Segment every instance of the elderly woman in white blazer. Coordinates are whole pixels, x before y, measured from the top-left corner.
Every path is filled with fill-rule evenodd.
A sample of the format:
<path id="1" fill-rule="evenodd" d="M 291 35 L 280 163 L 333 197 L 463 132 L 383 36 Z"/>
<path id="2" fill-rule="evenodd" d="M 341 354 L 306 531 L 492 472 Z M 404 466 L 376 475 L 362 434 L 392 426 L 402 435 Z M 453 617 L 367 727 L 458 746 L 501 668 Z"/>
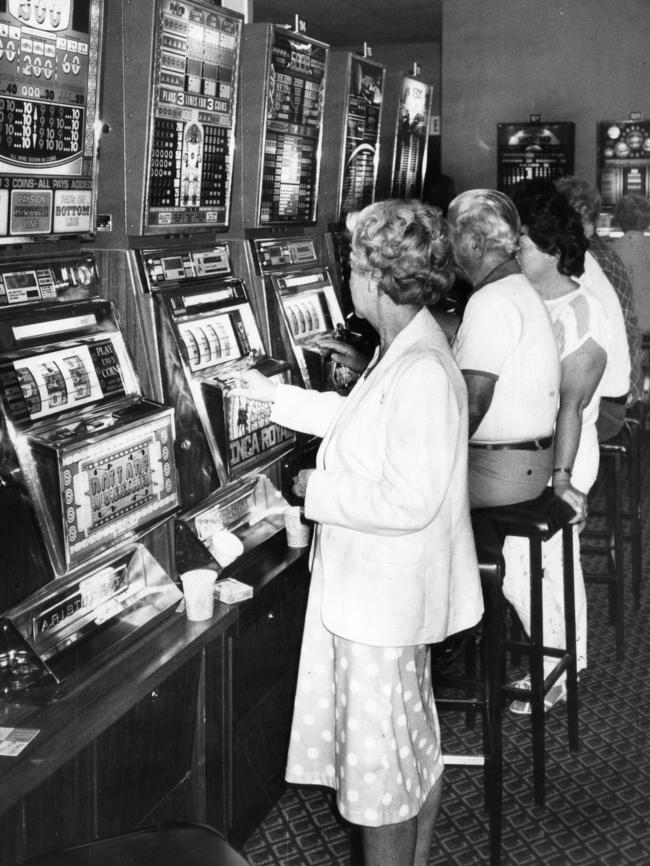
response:
<path id="1" fill-rule="evenodd" d="M 424 305 L 436 301 L 451 280 L 447 228 L 437 211 L 416 201 L 376 202 L 347 220 L 352 232 L 351 291 L 356 313 L 366 318 L 379 333 L 380 344 L 366 371 L 347 397 L 275 384 L 254 373 L 245 375 L 248 396 L 273 401 L 272 419 L 286 426 L 323 437 L 315 468 L 299 472 L 293 490 L 305 499 L 305 515 L 317 523 L 312 551 L 312 574 L 286 775 L 289 782 L 333 786 L 341 815 L 361 827 L 365 862 L 374 866 L 426 866 L 440 797 L 442 762 L 427 645 L 474 625 L 482 614 L 482 599 L 469 512 L 467 485 L 467 400 L 464 382 L 442 331 Z"/>

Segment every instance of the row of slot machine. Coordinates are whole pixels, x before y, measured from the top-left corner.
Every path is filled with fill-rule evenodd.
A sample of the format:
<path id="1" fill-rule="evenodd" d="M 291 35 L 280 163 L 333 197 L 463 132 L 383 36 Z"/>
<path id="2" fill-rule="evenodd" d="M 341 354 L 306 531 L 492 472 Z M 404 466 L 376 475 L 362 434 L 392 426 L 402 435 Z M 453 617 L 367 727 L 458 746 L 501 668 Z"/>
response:
<path id="1" fill-rule="evenodd" d="M 532 115 L 528 122 L 498 123 L 497 128 L 497 188 L 509 193 L 519 182 L 533 180 L 551 180 L 574 173 L 575 141 L 575 124 L 571 122 L 543 122 L 538 115 Z M 597 125 L 597 184 L 602 200 L 601 226 L 598 231 L 606 235 L 612 227 L 612 215 L 616 204 L 623 195 L 634 194 L 650 198 L 650 122 L 633 113 L 627 119 L 599 121 Z"/>
<path id="2" fill-rule="evenodd" d="M 431 88 L 414 76 L 393 74 L 366 56 L 331 52 L 327 45 L 278 24 L 245 24 L 242 16 L 209 0 L 141 0 L 137 3 L 94 0 L 0 1 L 0 568 L 0 695 L 39 697 L 71 680 L 176 609 L 181 596 L 177 576 L 189 567 L 206 566 L 227 574 L 235 535 L 242 561 L 279 537 L 293 474 L 314 459 L 316 443 L 270 422 L 268 406 L 230 394 L 233 373 L 252 366 L 274 380 L 346 393 L 354 379 L 322 354 L 318 341 L 325 333 L 350 338 L 341 225 L 346 213 L 376 198 L 383 159 L 387 168 L 384 194 L 419 195 L 425 169 Z M 381 119 L 390 96 L 396 107 L 394 122 Z"/>

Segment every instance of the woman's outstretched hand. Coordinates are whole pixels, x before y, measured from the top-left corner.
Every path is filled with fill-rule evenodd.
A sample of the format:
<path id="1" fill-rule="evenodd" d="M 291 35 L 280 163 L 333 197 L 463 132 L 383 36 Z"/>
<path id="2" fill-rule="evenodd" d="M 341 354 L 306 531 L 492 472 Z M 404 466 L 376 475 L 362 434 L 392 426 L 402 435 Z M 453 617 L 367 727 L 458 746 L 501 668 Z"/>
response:
<path id="1" fill-rule="evenodd" d="M 233 396 L 237 396 L 254 400 L 265 402 L 274 402 L 278 385 L 277 383 L 269 379 L 257 370 L 251 369 L 238 371 L 230 375 L 228 393 Z"/>
<path id="2" fill-rule="evenodd" d="M 335 361 L 358 373 L 362 373 L 367 367 L 369 360 L 363 353 L 351 345 L 333 337 L 323 336 L 318 341 L 318 346 L 324 349 L 330 353 L 330 357 Z"/>

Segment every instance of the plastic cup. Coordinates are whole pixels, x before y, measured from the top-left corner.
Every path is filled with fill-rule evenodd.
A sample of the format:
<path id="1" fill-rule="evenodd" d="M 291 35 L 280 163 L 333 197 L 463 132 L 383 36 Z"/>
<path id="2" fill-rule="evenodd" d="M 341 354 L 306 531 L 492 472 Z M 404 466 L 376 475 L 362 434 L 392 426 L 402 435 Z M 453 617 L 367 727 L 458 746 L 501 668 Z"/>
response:
<path id="1" fill-rule="evenodd" d="M 202 621 L 212 618 L 214 610 L 214 588 L 217 575 L 215 571 L 207 569 L 199 569 L 186 572 L 181 575 L 185 604 L 186 618 L 191 621 Z"/>
<path id="2" fill-rule="evenodd" d="M 310 527 L 301 520 L 302 509 L 298 506 L 294 506 L 285 509 L 284 516 L 284 520 L 287 538 L 287 545 L 290 547 L 303 547 L 308 545 L 310 540 Z"/>

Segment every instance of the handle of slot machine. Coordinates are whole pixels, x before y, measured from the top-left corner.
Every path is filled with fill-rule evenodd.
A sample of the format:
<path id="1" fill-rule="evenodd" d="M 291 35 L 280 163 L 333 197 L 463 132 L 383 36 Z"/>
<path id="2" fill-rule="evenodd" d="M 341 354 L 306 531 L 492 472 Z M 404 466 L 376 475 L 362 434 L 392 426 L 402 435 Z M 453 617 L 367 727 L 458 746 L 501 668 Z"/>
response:
<path id="1" fill-rule="evenodd" d="M 274 402 L 278 384 L 272 381 L 258 371 L 253 369 L 234 372 L 229 376 L 229 387 L 228 391 L 229 395 L 265 402 Z"/>

